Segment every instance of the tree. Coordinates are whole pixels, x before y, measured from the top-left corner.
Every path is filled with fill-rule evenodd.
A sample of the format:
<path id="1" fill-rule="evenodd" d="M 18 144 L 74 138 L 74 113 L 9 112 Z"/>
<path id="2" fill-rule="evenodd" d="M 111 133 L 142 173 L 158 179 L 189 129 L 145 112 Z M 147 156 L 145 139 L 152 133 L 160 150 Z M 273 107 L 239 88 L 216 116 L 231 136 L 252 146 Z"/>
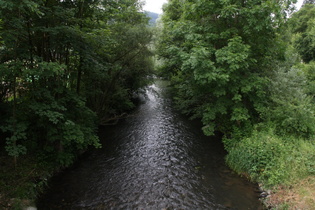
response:
<path id="1" fill-rule="evenodd" d="M 311 61 L 315 59 L 315 5 L 313 4 L 306 4 L 297 12 L 293 14 L 293 15 L 289 22 L 292 29 L 292 33 L 294 34 L 293 41 L 294 45 L 298 51 L 302 58 L 305 63 L 309 63 Z"/>
<path id="2" fill-rule="evenodd" d="M 159 54 L 164 63 L 161 68 L 162 74 L 171 77 L 176 91 L 176 99 L 178 106 L 183 112 L 195 117 L 202 118 L 205 133 L 211 135 L 215 130 L 223 132 L 228 136 L 239 134 L 246 134 L 253 124 L 260 121 L 260 111 L 266 104 L 268 97 L 267 91 L 268 82 L 267 78 L 272 70 L 272 64 L 277 60 L 283 58 L 283 50 L 277 48 L 280 41 L 277 34 L 285 20 L 287 11 L 292 10 L 291 1 L 283 1 L 279 3 L 274 1 L 259 1 L 255 0 L 247 1 L 228 1 L 224 0 L 214 1 L 203 0 L 199 1 L 171 0 L 164 9 L 163 22 L 163 29 L 158 48 Z"/>
<path id="3" fill-rule="evenodd" d="M 45 1 L 37 0 L 17 1 L 0 1 L 0 17 L 3 21 L 1 33 L 3 44 L 0 49 L 0 86 L 1 106 L 6 107 L 0 125 L 0 130 L 7 136 L 6 147 L 8 154 L 16 158 L 28 151 L 35 151 L 51 161 L 63 166 L 71 164 L 77 154 L 91 146 L 100 147 L 96 133 L 97 122 L 103 121 L 123 112 L 132 107 L 131 97 L 134 92 L 147 84 L 147 79 L 151 69 L 150 53 L 147 45 L 151 39 L 151 32 L 147 29 L 148 19 L 141 11 L 141 3 L 136 0 L 117 1 L 109 0 L 49 0 Z"/>

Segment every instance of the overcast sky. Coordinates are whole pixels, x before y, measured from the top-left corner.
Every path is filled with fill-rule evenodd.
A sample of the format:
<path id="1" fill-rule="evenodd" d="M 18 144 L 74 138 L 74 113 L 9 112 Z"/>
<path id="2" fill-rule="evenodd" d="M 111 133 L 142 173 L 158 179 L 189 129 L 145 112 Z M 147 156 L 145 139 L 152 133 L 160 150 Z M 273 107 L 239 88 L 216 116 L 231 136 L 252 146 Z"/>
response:
<path id="1" fill-rule="evenodd" d="M 299 10 L 304 0 L 298 0 L 298 1 L 296 5 L 296 6 Z"/>
<path id="2" fill-rule="evenodd" d="M 165 3 L 167 3 L 167 0 L 145 0 L 146 3 L 143 8 L 144 10 L 157 13 L 160 14 L 162 13 L 162 5 Z"/>
<path id="3" fill-rule="evenodd" d="M 143 8 L 144 8 L 144 10 L 157 13 L 160 14 L 162 13 L 162 5 L 165 3 L 167 3 L 167 0 L 145 0 L 146 3 Z M 299 9 L 303 2 L 303 0 L 298 0 L 297 7 Z"/>

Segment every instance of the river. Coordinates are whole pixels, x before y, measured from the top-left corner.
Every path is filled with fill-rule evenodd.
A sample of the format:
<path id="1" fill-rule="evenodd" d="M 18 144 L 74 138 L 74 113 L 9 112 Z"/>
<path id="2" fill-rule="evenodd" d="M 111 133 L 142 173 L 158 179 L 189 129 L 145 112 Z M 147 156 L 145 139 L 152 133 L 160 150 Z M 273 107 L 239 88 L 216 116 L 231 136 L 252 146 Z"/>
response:
<path id="1" fill-rule="evenodd" d="M 171 209 L 263 209 L 258 199 L 257 186 L 238 176 L 225 166 L 224 158 L 225 152 L 219 138 L 203 136 L 200 123 L 189 120 L 174 110 L 166 83 L 162 81 L 157 81 L 147 88 L 140 105 L 134 113 L 114 126 L 107 126 L 100 130 L 100 138 L 103 145 L 103 149 L 96 150 L 85 156 L 73 167 L 54 179 L 48 191 L 38 200 L 37 209 L 149 209 L 165 210 Z"/>

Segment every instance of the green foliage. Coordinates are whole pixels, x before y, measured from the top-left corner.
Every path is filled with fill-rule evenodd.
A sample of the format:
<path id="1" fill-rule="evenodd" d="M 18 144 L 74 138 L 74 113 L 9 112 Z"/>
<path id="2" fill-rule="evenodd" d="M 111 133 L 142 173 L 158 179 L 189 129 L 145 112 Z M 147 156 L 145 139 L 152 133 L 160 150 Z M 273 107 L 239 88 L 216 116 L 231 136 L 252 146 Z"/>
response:
<path id="1" fill-rule="evenodd" d="M 162 18 L 163 26 L 157 49 L 160 58 L 163 62 L 160 68 L 161 75 L 171 78 L 176 94 L 175 98 L 178 106 L 183 112 L 195 118 L 202 118 L 205 134 L 212 135 L 215 129 L 233 137 L 233 132 L 238 130 L 249 131 L 252 125 L 260 121 L 260 115 L 263 108 L 267 106 L 268 97 L 267 88 L 269 84 L 268 77 L 272 71 L 271 64 L 284 57 L 284 48 L 279 48 L 281 41 L 278 37 L 278 33 L 286 19 L 286 13 L 291 11 L 291 1 L 284 1 L 279 4 L 273 1 L 224 1 L 210 1 L 206 0 L 196 1 L 188 1 L 172 0 L 166 6 Z"/>
<path id="2" fill-rule="evenodd" d="M 28 125 L 23 122 L 18 122 L 14 119 L 12 118 L 7 121 L 5 125 L 0 127 L 2 131 L 2 132 L 11 134 L 10 136 L 6 138 L 6 146 L 5 148 L 9 156 L 16 157 L 26 154 L 27 150 L 27 148 L 23 145 L 23 141 L 27 140 L 27 135 L 26 131 Z"/>
<path id="3" fill-rule="evenodd" d="M 16 157 L 23 155 L 27 152 L 35 154 L 45 161 L 57 166 L 68 166 L 75 160 L 76 156 L 91 146 L 98 148 L 101 146 L 97 136 L 97 123 L 101 123 L 134 107 L 131 99 L 135 92 L 150 82 L 149 76 L 152 72 L 151 52 L 148 47 L 152 37 L 152 32 L 147 26 L 149 19 L 141 11 L 141 4 L 138 0 L 118 1 L 95 0 L 83 1 L 43 1 L 35 0 L 17 1 L 9 0 L 0 2 L 0 19 L 2 19 L 0 33 L 1 40 L 0 55 L 0 79 L 1 135 L 6 136 L 6 149 L 9 155 Z"/>
<path id="4" fill-rule="evenodd" d="M 315 94 L 315 61 L 313 61 L 307 64 L 300 64 L 295 67 L 300 69 L 302 69 L 301 70 L 305 76 L 306 77 L 306 81 L 305 82 L 304 87 L 306 90 L 307 95 L 309 95 L 313 97 Z M 313 98 L 313 103 L 315 102 Z"/>
<path id="5" fill-rule="evenodd" d="M 297 12 L 293 14 L 292 18 L 290 20 L 290 25 L 292 29 L 293 34 L 294 34 L 293 38 L 293 42 L 296 48 L 300 54 L 304 62 L 308 63 L 313 60 L 315 59 L 315 4 L 306 4 Z"/>
<path id="6" fill-rule="evenodd" d="M 313 40 L 314 36 L 314 17 L 313 5 L 305 5 L 300 12 L 295 13 L 289 21 L 285 20 L 292 11 L 294 1 L 233 1 L 219 0 L 215 1 L 203 0 L 196 1 L 178 0 L 171 0 L 165 7 L 158 42 L 157 51 L 162 63 L 159 68 L 160 75 L 170 79 L 173 87 L 176 105 L 182 112 L 194 118 L 200 118 L 204 125 L 203 130 L 206 135 L 211 135 L 216 131 L 221 131 L 224 135 L 223 142 L 228 153 L 227 162 L 237 173 L 248 174 L 251 178 L 268 186 L 272 186 L 280 184 L 288 184 L 296 179 L 314 174 L 314 144 L 313 140 L 315 131 L 314 86 Z M 301 57 L 306 64 L 296 65 Z M 286 26 L 290 26 L 290 30 L 286 30 Z"/>
<path id="7" fill-rule="evenodd" d="M 269 87 L 270 95 L 270 102 L 268 107 L 263 112 L 266 121 L 272 122 L 276 128 L 277 134 L 282 135 L 293 135 L 299 137 L 309 138 L 314 136 L 315 128 L 315 111 L 312 97 L 308 94 L 307 87 L 310 87 L 307 84 L 307 79 L 303 71 L 295 67 L 288 71 L 281 68 L 273 75 L 271 83 Z"/>
<path id="8" fill-rule="evenodd" d="M 246 174 L 252 179 L 261 183 L 266 187 L 276 186 L 281 184 L 288 185 L 297 180 L 314 174 L 314 151 L 315 147 L 313 141 L 315 129 L 315 121 L 313 91 L 312 84 L 314 80 L 313 75 L 313 64 L 299 64 L 291 67 L 292 61 L 274 65 L 274 72 L 269 74 L 269 85 L 266 91 L 269 96 L 266 101 L 266 106 L 260 108 L 260 117 L 263 122 L 256 125 L 254 130 L 251 135 L 239 135 L 238 132 L 233 131 L 233 135 L 229 136 L 226 135 L 223 140 L 225 147 L 229 153 L 226 160 L 228 165 L 240 174 Z M 290 47 L 291 53 L 286 55 L 296 56 Z"/>
<path id="9" fill-rule="evenodd" d="M 42 142 L 36 143 L 43 147 L 43 157 L 47 157 L 50 162 L 54 162 L 62 166 L 67 166 L 75 160 L 76 155 L 76 151 L 84 151 L 91 145 L 99 149 L 100 146 L 96 132 L 95 122 L 96 118 L 95 114 L 89 109 L 85 105 L 84 101 L 71 92 L 64 92 L 57 101 L 47 92 L 40 96 L 41 97 L 34 101 L 30 101 L 26 106 L 27 121 L 31 123 L 29 132 L 32 140 L 42 139 Z"/>
<path id="10" fill-rule="evenodd" d="M 303 140 L 288 136 L 280 137 L 274 134 L 273 129 L 267 128 L 271 126 L 266 125 L 267 129 L 256 129 L 250 137 L 242 139 L 235 147 L 231 148 L 226 159 L 228 165 L 233 169 L 239 173 L 248 173 L 251 178 L 262 183 L 268 187 L 280 184 L 288 185 L 295 180 L 314 174 L 313 167 L 315 163 L 315 146 L 313 142 Z"/>
<path id="11" fill-rule="evenodd" d="M 48 184 L 48 180 L 53 174 L 53 168 L 48 164 L 37 164 L 39 163 L 37 159 L 29 155 L 23 155 L 23 158 L 20 158 L 19 163 L 16 168 L 12 167 L 12 160 L 3 154 L 0 155 L 0 159 L 2 164 L 0 170 L 0 182 L 1 202 L 2 206 L 7 207 L 7 202 L 11 203 L 11 210 L 15 206 L 12 202 L 16 203 L 18 209 L 22 209 L 26 206 L 34 206 L 34 203 L 32 203 L 39 195 L 41 193 L 46 189 Z"/>

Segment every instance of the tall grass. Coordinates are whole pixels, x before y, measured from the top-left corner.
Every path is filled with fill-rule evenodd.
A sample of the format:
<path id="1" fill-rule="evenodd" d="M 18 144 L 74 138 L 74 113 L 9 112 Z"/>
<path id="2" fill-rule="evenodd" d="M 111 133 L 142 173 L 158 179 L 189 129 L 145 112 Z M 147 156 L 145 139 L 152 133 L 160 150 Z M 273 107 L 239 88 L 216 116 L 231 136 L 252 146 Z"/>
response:
<path id="1" fill-rule="evenodd" d="M 228 165 L 237 172 L 241 174 L 248 174 L 253 181 L 257 181 L 263 184 L 264 186 L 269 187 L 281 184 L 284 185 L 288 185 L 293 182 L 311 175 L 315 175 L 315 146 L 314 141 L 306 140 L 290 136 L 284 137 L 277 136 L 272 129 L 260 131 L 256 129 L 250 137 L 242 139 L 240 142 L 230 149 L 226 159 Z"/>

